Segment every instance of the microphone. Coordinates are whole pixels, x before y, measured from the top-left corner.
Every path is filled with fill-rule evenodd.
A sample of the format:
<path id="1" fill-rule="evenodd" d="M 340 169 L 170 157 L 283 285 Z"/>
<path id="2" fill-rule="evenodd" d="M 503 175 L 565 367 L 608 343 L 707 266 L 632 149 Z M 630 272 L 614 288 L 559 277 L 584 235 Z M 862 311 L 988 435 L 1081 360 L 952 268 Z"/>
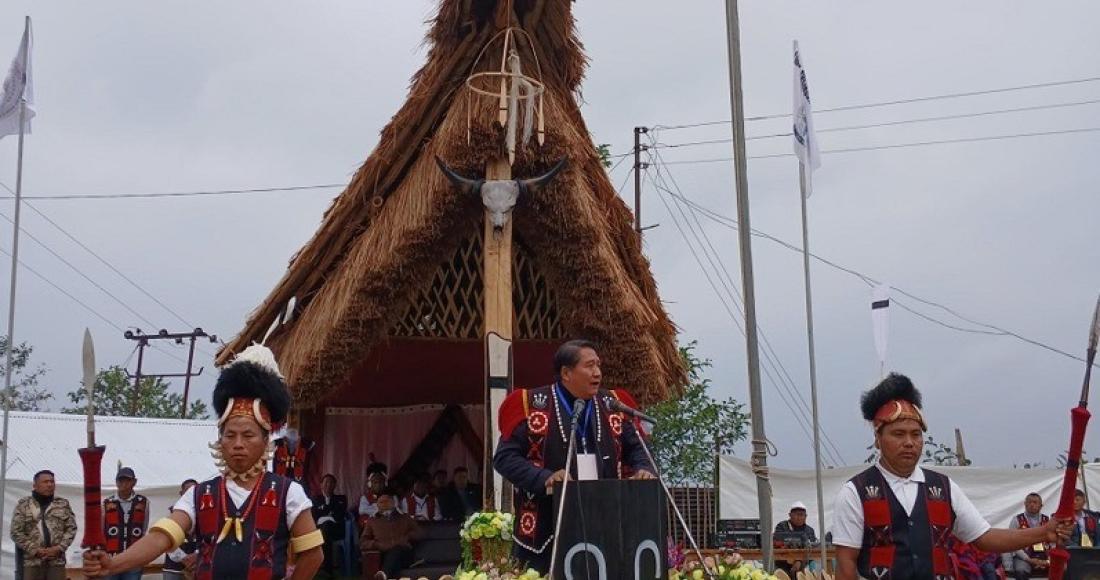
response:
<path id="1" fill-rule="evenodd" d="M 653 425 L 657 425 L 658 421 L 654 418 L 638 410 L 632 408 L 624 404 L 616 398 L 610 398 L 608 401 L 609 407 L 613 410 L 627 414 L 647 422 Z"/>
<path id="2" fill-rule="evenodd" d="M 584 411 L 587 401 L 577 398 L 573 405 L 573 417 L 575 418 L 581 415 Z"/>

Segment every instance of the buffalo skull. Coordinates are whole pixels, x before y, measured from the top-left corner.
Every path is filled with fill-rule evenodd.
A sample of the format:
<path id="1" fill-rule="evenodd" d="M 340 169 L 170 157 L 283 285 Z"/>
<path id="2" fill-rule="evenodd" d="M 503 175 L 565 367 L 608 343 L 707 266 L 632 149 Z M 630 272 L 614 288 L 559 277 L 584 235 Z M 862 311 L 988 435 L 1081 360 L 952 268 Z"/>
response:
<path id="1" fill-rule="evenodd" d="M 489 212 L 495 230 L 502 229 L 509 217 L 520 195 L 535 191 L 549 183 L 565 166 L 567 162 L 564 158 L 545 174 L 539 177 L 523 180 L 499 180 L 469 179 L 459 175 L 451 169 L 440 159 L 436 157 L 437 164 L 450 181 L 465 192 L 480 194 L 484 205 Z"/>

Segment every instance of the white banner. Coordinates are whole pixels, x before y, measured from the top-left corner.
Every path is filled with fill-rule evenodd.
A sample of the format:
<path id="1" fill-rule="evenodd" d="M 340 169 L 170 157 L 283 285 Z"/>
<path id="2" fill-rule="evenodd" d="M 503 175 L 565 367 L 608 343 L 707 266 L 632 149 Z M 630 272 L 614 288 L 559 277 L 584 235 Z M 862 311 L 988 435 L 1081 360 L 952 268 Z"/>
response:
<path id="1" fill-rule="evenodd" d="M 1044 502 L 1043 512 L 1049 514 L 1056 508 L 1064 471 L 1056 469 L 1026 469 L 926 466 L 948 476 L 956 482 L 990 524 L 996 527 L 1008 527 L 1010 518 L 1023 511 L 1024 496 L 1032 492 L 1039 493 Z M 748 462 L 732 456 L 721 456 L 720 461 L 720 519 L 758 518 L 758 509 L 755 478 Z M 793 470 L 769 468 L 773 494 L 773 521 L 778 522 L 786 519 L 791 504 L 798 500 L 807 504 L 810 525 L 815 525 L 819 508 L 816 501 L 815 475 L 813 469 Z M 870 466 L 865 464 L 823 470 L 822 479 L 827 527 L 831 526 L 834 500 L 842 485 L 849 479 Z M 1092 506 L 1100 499 L 1100 464 L 1085 465 L 1088 498 Z M 1077 486 L 1084 489 L 1080 479 Z M 819 530 L 818 537 L 824 536 Z"/>
<path id="2" fill-rule="evenodd" d="M 804 168 L 804 191 L 808 198 L 812 192 L 812 172 L 821 166 L 820 154 L 814 129 L 811 104 L 805 70 L 802 65 L 797 39 L 793 44 L 794 56 L 793 97 L 793 143 L 794 151 Z"/>
<path id="3" fill-rule="evenodd" d="M 33 83 L 31 61 L 32 37 L 30 19 L 28 18 L 23 36 L 18 51 L 11 64 L 8 73 L 3 82 L 3 90 L 0 94 L 0 138 L 6 135 L 15 135 L 20 133 L 20 103 L 24 98 L 27 106 L 23 125 L 25 134 L 31 133 L 31 120 L 35 114 L 33 106 Z"/>
<path id="4" fill-rule="evenodd" d="M 881 375 L 885 373 L 887 354 L 889 323 L 890 287 L 886 284 L 880 284 L 872 289 L 871 312 L 875 347 L 879 362 Z"/>

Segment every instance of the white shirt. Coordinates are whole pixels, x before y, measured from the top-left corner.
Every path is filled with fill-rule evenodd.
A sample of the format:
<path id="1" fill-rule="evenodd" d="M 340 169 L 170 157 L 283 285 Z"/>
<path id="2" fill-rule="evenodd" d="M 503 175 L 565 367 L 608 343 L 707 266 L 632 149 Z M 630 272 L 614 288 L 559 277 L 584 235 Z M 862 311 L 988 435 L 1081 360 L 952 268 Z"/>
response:
<path id="1" fill-rule="evenodd" d="M 848 480 L 837 495 L 834 506 L 834 519 L 832 530 L 834 544 L 858 549 L 862 547 L 864 524 L 863 506 L 855 486 L 852 482 Z M 951 507 L 955 513 L 955 522 L 952 532 L 963 542 L 970 543 L 988 531 L 991 527 L 955 482 L 950 480 Z M 918 485 L 925 482 L 924 472 L 918 465 L 909 478 L 898 477 L 879 464 L 876 465 L 895 496 L 907 514 L 911 514 L 917 498 Z"/>
<path id="2" fill-rule="evenodd" d="M 312 507 L 312 503 L 299 483 L 291 481 L 287 491 L 286 500 L 284 508 L 286 513 L 288 527 L 292 527 L 298 516 Z M 172 509 L 186 512 L 191 520 L 191 528 L 186 532 L 190 533 L 194 528 L 196 517 L 194 499 L 194 490 L 192 489 L 179 498 Z M 225 487 L 235 506 L 243 506 L 247 501 L 252 489 L 241 487 L 235 480 L 227 479 Z"/>
<path id="3" fill-rule="evenodd" d="M 368 517 L 374 517 L 378 511 L 377 501 L 371 502 L 365 494 L 360 499 L 358 510 L 358 514 Z"/>
<path id="4" fill-rule="evenodd" d="M 410 494 L 407 498 L 402 499 L 398 504 L 399 512 L 413 516 L 415 519 L 423 521 L 433 520 L 438 521 L 442 519 L 438 503 L 438 501 L 435 506 L 435 513 L 430 518 L 428 511 L 428 500 L 429 496 L 419 497 L 414 494 Z M 410 506 L 409 498 L 414 503 Z"/>

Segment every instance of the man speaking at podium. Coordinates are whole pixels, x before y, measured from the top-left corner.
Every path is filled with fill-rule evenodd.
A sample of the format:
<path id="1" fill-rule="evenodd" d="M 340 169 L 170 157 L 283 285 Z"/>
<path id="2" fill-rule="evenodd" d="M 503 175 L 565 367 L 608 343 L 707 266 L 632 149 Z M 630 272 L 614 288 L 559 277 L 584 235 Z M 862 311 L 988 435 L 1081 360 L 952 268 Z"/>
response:
<path id="1" fill-rule="evenodd" d="M 515 525 L 514 532 L 514 556 L 544 574 L 549 569 L 554 526 L 552 487 L 564 481 L 569 439 L 569 430 L 576 401 L 585 401 L 583 409 L 576 419 L 576 458 L 571 479 L 653 479 L 655 471 L 642 449 L 636 422 L 611 409 L 610 401 L 617 400 L 632 408 L 638 407 L 632 397 L 624 391 L 601 389 L 600 360 L 594 343 L 584 340 L 571 340 L 561 345 L 553 358 L 556 383 L 533 389 L 516 389 L 505 400 L 500 410 L 501 440 L 494 457 L 494 468 L 514 486 Z"/>

